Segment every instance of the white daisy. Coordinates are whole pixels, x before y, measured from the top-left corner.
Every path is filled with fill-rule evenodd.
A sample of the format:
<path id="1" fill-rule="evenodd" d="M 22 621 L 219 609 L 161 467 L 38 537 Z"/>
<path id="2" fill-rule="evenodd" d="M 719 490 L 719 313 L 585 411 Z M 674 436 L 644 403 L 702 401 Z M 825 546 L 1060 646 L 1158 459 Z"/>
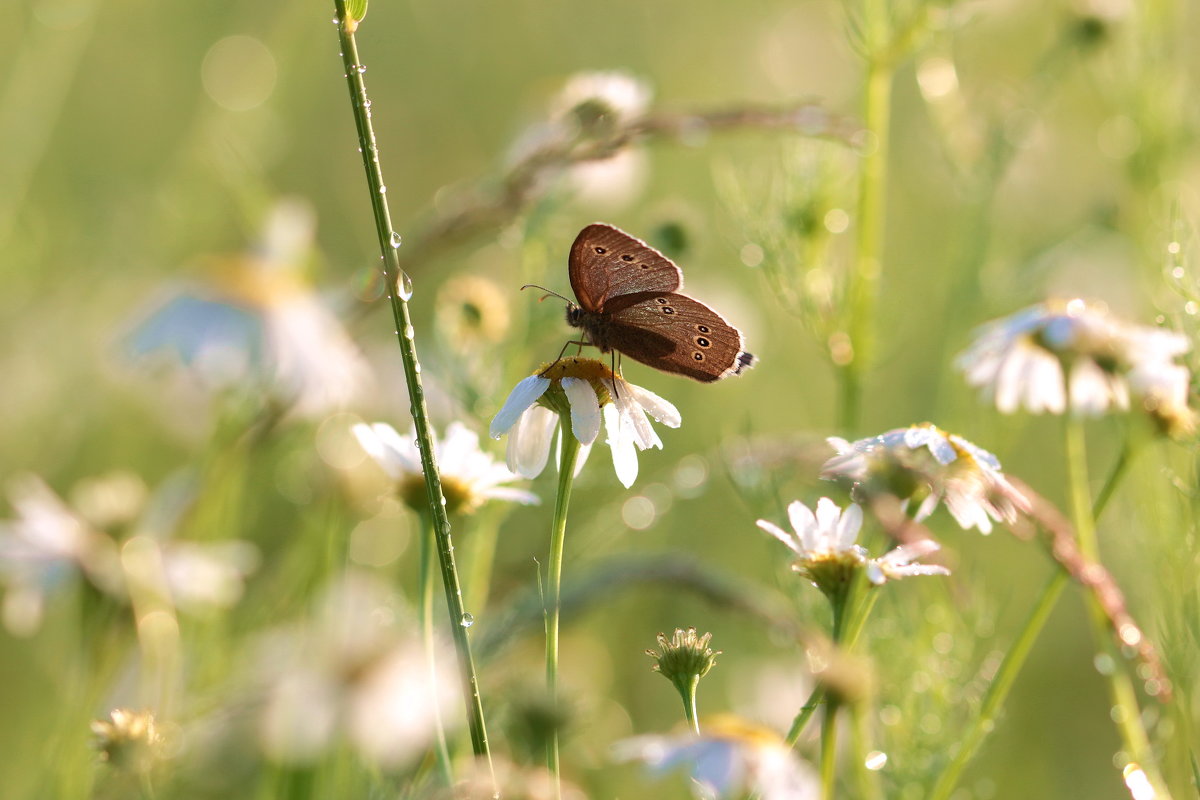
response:
<path id="1" fill-rule="evenodd" d="M 448 510 L 470 513 L 489 500 L 500 500 L 536 505 L 541 500 L 529 491 L 504 485 L 520 478 L 479 448 L 479 436 L 457 421 L 447 426 L 445 438 L 435 442 L 435 451 Z M 415 429 L 405 438 L 387 423 L 360 424 L 353 425 L 353 432 L 362 447 L 396 484 L 397 494 L 411 506 L 419 510 L 427 507 L 427 496 Z"/>
<path id="2" fill-rule="evenodd" d="M 208 394 L 258 383 L 299 417 L 315 418 L 361 399 L 372 382 L 369 365 L 337 317 L 305 276 L 306 261 L 311 252 L 315 222 L 312 210 L 302 202 L 284 199 L 271 210 L 261 241 L 251 252 L 212 259 L 209 282 L 172 293 L 141 319 L 125 339 L 125 349 L 136 361 L 185 369 L 169 373 L 184 380 L 180 389 L 194 394 L 196 384 Z"/>
<path id="3" fill-rule="evenodd" d="M 838 453 L 822 466 L 822 478 L 849 481 L 855 490 L 868 496 L 883 493 L 895 496 L 906 502 L 915 499 L 921 502 L 913 518 L 917 521 L 925 520 L 942 501 L 963 529 L 978 528 L 984 535 L 992 531 L 993 521 L 1011 524 L 1016 520 L 1018 512 L 1029 512 L 1029 501 L 1011 485 L 1000 470 L 1000 462 L 989 452 L 954 434 L 950 434 L 927 422 L 852 442 L 834 436 L 826 440 Z"/>
<path id="4" fill-rule="evenodd" d="M 1190 348 L 1187 339 L 1174 331 L 1130 325 L 1110 315 L 1104 306 L 1075 299 L 1068 301 L 1047 301 L 985 326 L 974 344 L 957 359 L 970 385 L 981 388 L 985 398 L 1006 414 L 1023 407 L 1031 413 L 1062 413 L 1069 408 L 1075 414 L 1091 416 L 1129 407 L 1130 373 L 1139 368 L 1170 364 Z"/>
<path id="5" fill-rule="evenodd" d="M 439 708 L 453 708 L 461 696 L 453 670 L 430 671 L 424 648 L 398 597 L 375 577 L 350 571 L 320 594 L 309 619 L 268 633 L 261 641 L 259 675 L 264 696 L 259 724 L 260 744 L 271 758 L 287 763 L 311 763 L 343 741 L 374 763 L 387 769 L 403 766 L 422 755 L 435 735 Z M 453 663 L 446 642 L 436 641 L 439 663 Z M 445 724 L 454 724 L 460 715 L 446 714 Z"/>
<path id="6" fill-rule="evenodd" d="M 646 416 L 673 428 L 682 424 L 679 412 L 672 404 L 648 390 L 626 382 L 599 360 L 573 357 L 562 359 L 519 382 L 491 423 L 490 433 L 494 439 L 508 433 L 507 463 L 511 470 L 529 479 L 541 473 L 547 463 L 554 430 L 562 415 L 569 416 L 571 432 L 583 447 L 577 467 L 581 466 L 598 435 L 603 421 L 618 480 L 627 488 L 634 483 L 638 470 L 636 451 L 663 446 Z"/>
<path id="7" fill-rule="evenodd" d="M 815 513 L 799 500 L 789 504 L 787 511 L 793 532 L 788 532 L 768 520 L 757 520 L 759 527 L 783 543 L 799 557 L 791 567 L 831 598 L 839 596 L 859 570 L 866 570 L 868 579 L 876 585 L 910 575 L 950 574 L 944 567 L 911 564 L 915 559 L 937 550 L 939 545 L 928 539 L 897 548 L 878 559 L 871 559 L 864 548 L 855 542 L 863 520 L 861 507 L 852 503 L 843 511 L 830 498 L 820 498 Z"/>
<path id="8" fill-rule="evenodd" d="M 638 760 L 646 764 L 654 774 L 660 774 L 682 767 L 690 774 L 694 796 L 706 800 L 743 797 L 751 795 L 767 800 L 816 800 L 820 795 L 820 784 L 812 769 L 795 755 L 790 747 L 772 732 L 731 717 L 722 717 L 709 722 L 703 734 L 655 735 L 639 736 L 617 743 L 613 750 L 616 760 Z"/>

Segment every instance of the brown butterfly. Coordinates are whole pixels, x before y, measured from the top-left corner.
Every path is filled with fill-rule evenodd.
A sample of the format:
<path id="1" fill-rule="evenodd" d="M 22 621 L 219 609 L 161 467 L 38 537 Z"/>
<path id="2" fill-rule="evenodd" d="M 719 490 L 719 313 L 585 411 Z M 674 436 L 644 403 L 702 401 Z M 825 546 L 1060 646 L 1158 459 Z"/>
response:
<path id="1" fill-rule="evenodd" d="M 741 372 L 755 363 L 755 357 L 744 350 L 743 335 L 709 307 L 679 292 L 684 281 L 680 268 L 656 249 L 610 225 L 597 222 L 582 229 L 572 246 L 569 258 L 569 278 L 579 305 L 568 302 L 566 316 L 568 324 L 583 330 L 589 343 L 606 353 L 615 350 L 656 369 L 708 383 Z"/>

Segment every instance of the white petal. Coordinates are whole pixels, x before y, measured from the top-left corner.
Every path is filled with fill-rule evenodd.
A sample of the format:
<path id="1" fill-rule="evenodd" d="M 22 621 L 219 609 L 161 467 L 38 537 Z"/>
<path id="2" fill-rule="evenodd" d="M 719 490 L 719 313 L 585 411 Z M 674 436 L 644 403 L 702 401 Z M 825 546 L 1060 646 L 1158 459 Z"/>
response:
<path id="1" fill-rule="evenodd" d="M 532 375 L 518 382 L 507 398 L 504 405 L 494 418 L 490 426 L 490 436 L 496 440 L 515 426 L 524 411 L 532 406 L 551 385 L 551 380 L 536 375 Z"/>
<path id="2" fill-rule="evenodd" d="M 589 381 L 572 377 L 563 377 L 560 383 L 569 402 L 573 433 L 582 445 L 591 445 L 599 434 L 601 423 L 601 413 L 595 391 Z"/>
<path id="3" fill-rule="evenodd" d="M 862 523 L 862 510 L 859 505 L 852 503 L 843 511 L 837 524 L 836 537 L 838 551 L 848 550 L 855 542 Z"/>
<path id="4" fill-rule="evenodd" d="M 520 416 L 510 432 L 506 456 L 509 469 L 525 478 L 532 478 L 541 473 L 547 463 L 553 432 L 559 417 L 553 412 L 540 406 L 533 406 Z"/>
<path id="5" fill-rule="evenodd" d="M 491 499 L 513 502 L 528 505 L 537 505 L 542 502 L 539 496 L 529 491 L 510 487 L 504 487 L 498 486 L 484 490 L 483 494 L 486 498 Z"/>
<path id="6" fill-rule="evenodd" d="M 821 547 L 831 549 L 842 549 L 837 547 L 835 534 L 838 526 L 841 510 L 830 498 L 824 497 L 819 499 L 815 510 L 817 535 L 821 541 Z"/>
<path id="7" fill-rule="evenodd" d="M 446 474 L 468 478 L 469 466 L 479 452 L 479 436 L 459 422 L 453 422 L 447 427 L 445 435 L 437 450 L 439 467 Z"/>
<path id="8" fill-rule="evenodd" d="M 1066 407 L 1065 383 L 1061 364 L 1057 358 L 1047 353 L 1038 353 L 1032 360 L 1028 368 L 1027 383 L 1025 387 L 1025 406 L 1033 413 L 1041 413 L 1047 411 L 1053 414 L 1062 414 Z"/>
<path id="9" fill-rule="evenodd" d="M 383 422 L 372 425 L 359 423 L 352 426 L 352 432 L 365 452 L 393 479 L 399 479 L 404 474 L 404 465 L 393 447 L 389 447 L 379 434 L 385 429 L 395 434 L 394 430 Z"/>
<path id="10" fill-rule="evenodd" d="M 853 445 L 848 440 L 838 437 L 827 437 L 826 441 L 835 451 L 839 455 L 845 454 L 854 450 Z"/>
<path id="11" fill-rule="evenodd" d="M 818 549 L 819 543 L 816 535 L 817 529 L 817 520 L 812 511 L 803 503 L 799 501 L 793 501 L 787 508 L 790 523 L 798 536 L 803 549 L 810 552 Z"/>
<path id="12" fill-rule="evenodd" d="M 761 519 L 756 522 L 757 526 L 769 534 L 783 543 L 792 550 L 798 554 L 803 555 L 803 552 L 797 543 L 795 537 L 789 534 L 768 520 Z"/>
<path id="13" fill-rule="evenodd" d="M 675 406 L 663 398 L 644 388 L 627 383 L 623 388 L 627 387 L 635 400 L 652 418 L 668 427 L 677 428 L 681 426 L 681 415 Z"/>
<path id="14" fill-rule="evenodd" d="M 634 400 L 629 384 L 623 381 L 615 382 L 610 380 L 609 384 L 615 405 L 623 418 L 631 433 L 633 440 L 642 451 L 654 447 L 662 448 L 662 442 L 654 431 L 640 405 Z"/>
<path id="15" fill-rule="evenodd" d="M 625 415 L 620 413 L 614 404 L 609 404 L 604 407 L 604 418 L 608 443 L 611 449 L 614 469 L 619 480 L 626 489 L 630 487 L 636 479 L 638 471 L 637 455 L 630 427 Z"/>
<path id="16" fill-rule="evenodd" d="M 1095 416 L 1103 413 L 1109 407 L 1110 395 L 1109 384 L 1103 371 L 1095 362 L 1088 359 L 1081 359 L 1073 366 L 1070 376 L 1070 400 L 1072 411 L 1084 416 Z"/>

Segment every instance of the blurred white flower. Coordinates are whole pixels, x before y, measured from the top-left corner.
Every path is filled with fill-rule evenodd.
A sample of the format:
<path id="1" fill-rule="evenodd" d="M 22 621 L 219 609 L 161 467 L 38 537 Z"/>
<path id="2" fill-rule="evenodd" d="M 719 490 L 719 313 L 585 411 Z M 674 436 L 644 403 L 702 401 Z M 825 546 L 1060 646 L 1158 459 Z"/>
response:
<path id="1" fill-rule="evenodd" d="M 733 718 L 720 718 L 707 723 L 703 734 L 653 735 L 639 736 L 619 742 L 614 746 L 614 757 L 620 761 L 636 760 L 644 762 L 655 775 L 681 768 L 691 776 L 693 796 L 707 800 L 744 797 L 749 794 L 765 800 L 815 800 L 820 797 L 820 784 L 814 771 L 798 758 L 787 744 L 772 732 Z"/>
<path id="2" fill-rule="evenodd" d="M 869 580 L 876 585 L 911 575 L 950 574 L 944 567 L 912 564 L 912 560 L 938 550 L 938 545 L 929 539 L 898 548 L 877 559 L 871 559 L 864 548 L 855 542 L 863 520 L 861 507 L 852 503 L 843 511 L 830 498 L 818 499 L 816 514 L 800 501 L 793 501 L 787 508 L 790 523 L 794 532 L 788 532 L 764 518 L 757 521 L 759 527 L 783 543 L 798 556 L 791 568 L 807 579 L 829 597 L 839 597 L 858 570 L 865 570 Z"/>
<path id="3" fill-rule="evenodd" d="M 368 575 L 350 572 L 323 592 L 316 602 L 311 620 L 276 632 L 263 639 L 261 677 L 267 696 L 259 728 L 261 743 L 268 756 L 285 763 L 311 763 L 344 738 L 364 756 L 382 768 L 400 767 L 425 751 L 435 733 L 439 708 L 457 708 L 459 691 L 455 671 L 450 665 L 431 676 L 425 650 L 415 628 L 406 625 L 399 599 L 381 583 Z M 441 664 L 453 665 L 453 653 L 439 642 Z M 456 721 L 462 714 L 446 713 L 446 722 Z"/>
<path id="4" fill-rule="evenodd" d="M 1190 347 L 1184 335 L 1162 329 L 1135 326 L 1112 317 L 1105 307 L 1075 299 L 1042 303 L 985 326 L 972 346 L 957 359 L 970 385 L 982 388 L 984 397 L 1005 414 L 1022 407 L 1033 413 L 1062 413 L 1069 408 L 1075 414 L 1091 416 L 1129 407 L 1130 372 L 1172 363 Z"/>
<path id="5" fill-rule="evenodd" d="M 822 466 L 822 478 L 848 480 L 857 492 L 869 495 L 883 493 L 892 495 L 904 501 L 917 500 L 920 504 L 913 518 L 917 521 L 925 520 L 942 501 L 963 529 L 978 528 L 984 535 L 992 531 L 993 521 L 1011 524 L 1020 512 L 1029 512 L 1029 501 L 1006 480 L 995 456 L 959 436 L 945 432 L 930 423 L 923 423 L 852 442 L 832 436 L 827 441 L 838 453 Z"/>
<path id="6" fill-rule="evenodd" d="M 16 515 L 15 519 L 0 521 L 0 580 L 4 585 L 3 619 L 5 627 L 15 635 L 31 635 L 40 627 L 47 596 L 56 587 L 77 576 L 84 576 L 102 591 L 117 594 L 121 592 L 122 581 L 116 544 L 108 537 L 94 530 L 69 508 L 41 478 L 33 475 L 24 475 L 13 480 L 8 487 L 8 495 Z"/>
<path id="7" fill-rule="evenodd" d="M 115 527 L 132 526 L 133 534 L 120 540 L 85 520 L 83 515 L 63 502 L 39 477 L 27 475 L 12 482 L 9 494 L 18 518 L 0 522 L 0 582 L 5 585 L 3 622 L 13 634 L 29 635 L 39 628 L 47 596 L 55 587 L 66 584 L 71 577 L 83 576 L 98 590 L 123 602 L 129 601 L 133 583 L 161 587 L 164 601 L 189 614 L 230 607 L 241 598 L 245 578 L 258 566 L 258 550 L 245 541 L 192 542 L 160 539 L 173 528 L 163 508 L 176 502 L 170 482 L 144 504 L 121 507 L 121 514 L 111 518 Z M 87 491 L 77 493 L 85 499 L 102 488 L 105 478 L 84 481 Z M 135 541 L 139 557 L 131 560 L 125 556 Z M 153 535 L 136 533 L 142 527 Z"/>
<path id="8" fill-rule="evenodd" d="M 507 463 L 510 469 L 527 478 L 535 477 L 543 470 L 548 459 L 553 434 L 561 414 L 569 414 L 571 431 L 583 447 L 577 465 L 578 471 L 598 435 L 603 421 L 618 480 L 628 488 L 636 479 L 638 470 L 637 449 L 662 448 L 662 442 L 650 424 L 648 416 L 672 428 L 679 427 L 681 420 L 678 410 L 669 402 L 650 391 L 627 382 L 598 360 L 568 356 L 517 383 L 491 424 L 490 433 L 494 439 L 508 433 Z"/>
<path id="9" fill-rule="evenodd" d="M 570 114 L 609 115 L 623 121 L 643 114 L 649 106 L 652 96 L 652 90 L 646 83 L 625 72 L 615 71 L 592 71 L 577 73 L 571 76 L 551 104 L 552 114 L 556 117 L 564 117 Z"/>
<path id="10" fill-rule="evenodd" d="M 541 500 L 532 492 L 503 485 L 520 478 L 479 448 L 479 436 L 459 422 L 447 426 L 445 438 L 435 442 L 435 454 L 449 511 L 470 513 L 489 500 L 501 500 L 536 505 Z M 420 454 L 416 444 L 415 429 L 405 438 L 387 423 L 355 424 L 352 431 L 365 451 L 396 484 L 397 494 L 418 511 L 427 507 L 428 503 Z"/>
<path id="11" fill-rule="evenodd" d="M 303 274 L 304 261 L 311 251 L 314 222 L 311 208 L 296 200 L 283 200 L 271 211 L 261 245 L 252 253 L 216 260 L 211 283 L 172 295 L 141 320 L 127 337 L 124 345 L 132 357 L 152 364 L 159 360 L 186 368 L 186 374 L 210 392 L 229 389 L 257 379 L 264 382 L 268 391 L 302 417 L 315 417 L 357 401 L 371 384 L 367 362 L 333 313 L 327 308 Z"/>

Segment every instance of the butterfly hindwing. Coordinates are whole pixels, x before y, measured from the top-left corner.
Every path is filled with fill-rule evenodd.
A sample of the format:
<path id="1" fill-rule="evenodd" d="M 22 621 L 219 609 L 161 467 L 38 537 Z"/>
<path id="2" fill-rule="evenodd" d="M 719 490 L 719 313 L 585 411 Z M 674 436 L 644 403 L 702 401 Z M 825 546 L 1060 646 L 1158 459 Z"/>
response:
<path id="1" fill-rule="evenodd" d="M 607 322 L 604 332 L 609 346 L 653 368 L 707 382 L 714 381 L 731 374 L 737 374 L 753 362 L 753 357 L 745 353 L 741 333 L 709 307 L 685 295 L 672 292 L 650 291 L 618 296 L 606 305 Z"/>
<path id="2" fill-rule="evenodd" d="M 677 292 L 682 286 L 682 272 L 672 261 L 654 248 L 614 227 L 601 223 L 587 225 L 580 233 L 571 248 L 569 260 L 569 277 L 572 288 L 582 308 L 591 312 L 602 312 L 614 297 L 641 292 Z"/>

